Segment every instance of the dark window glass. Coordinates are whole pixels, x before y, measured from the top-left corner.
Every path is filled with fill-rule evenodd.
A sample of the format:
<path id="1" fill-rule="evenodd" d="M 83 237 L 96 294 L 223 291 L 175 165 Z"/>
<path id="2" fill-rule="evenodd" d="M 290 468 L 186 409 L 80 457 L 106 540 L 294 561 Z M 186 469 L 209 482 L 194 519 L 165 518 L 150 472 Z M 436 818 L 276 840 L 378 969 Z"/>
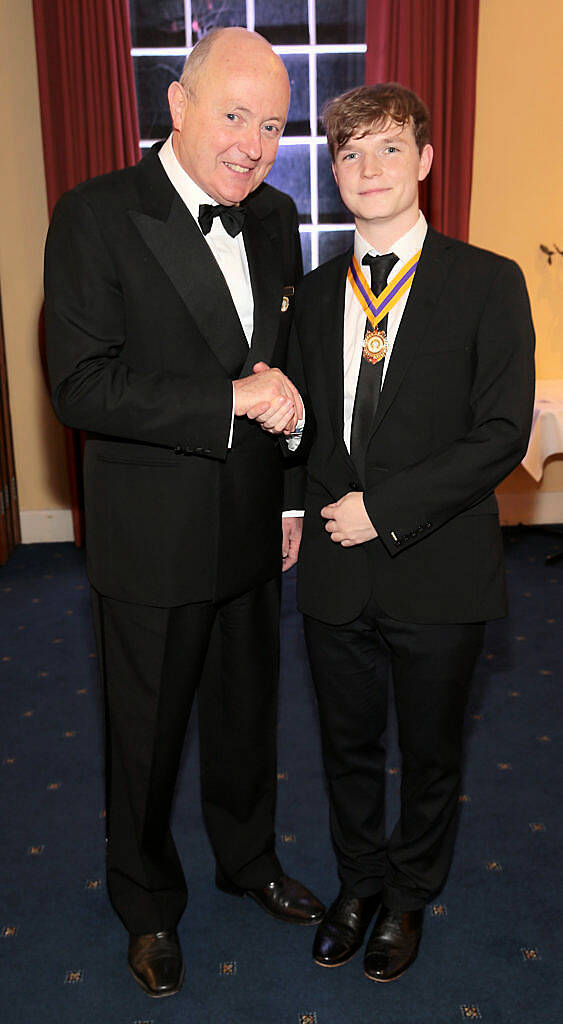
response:
<path id="1" fill-rule="evenodd" d="M 317 43 L 321 44 L 336 43 L 364 43 L 365 31 L 365 10 L 366 0 L 317 0 L 316 6 L 317 34 Z"/>
<path id="2" fill-rule="evenodd" d="M 300 44 L 309 42 L 308 19 L 308 5 L 306 0 L 255 0 L 255 28 L 273 44 Z"/>
<path id="3" fill-rule="evenodd" d="M 144 47 L 185 46 L 185 12 L 183 0 L 130 0 L 130 15 L 132 43 L 134 47 Z"/>
<path id="4" fill-rule="evenodd" d="M 246 27 L 246 5 L 245 0 L 192 0 L 192 28 L 194 44 L 212 28 L 219 27 L 239 26 Z"/>
<path id="5" fill-rule="evenodd" d="M 300 232 L 300 237 L 303 259 L 303 263 L 304 273 L 308 273 L 312 269 L 311 246 L 311 236 L 309 232 Z"/>
<path id="6" fill-rule="evenodd" d="M 310 222 L 311 215 L 309 146 L 280 146 L 275 163 L 267 178 L 268 183 L 289 194 L 295 202 L 299 212 L 299 218 L 301 222 Z"/>
<path id="7" fill-rule="evenodd" d="M 136 57 L 134 62 L 141 137 L 148 139 L 159 139 L 169 135 L 171 128 L 171 123 L 167 99 L 167 90 L 171 82 L 179 79 L 184 63 L 184 57 L 154 57 Z"/>
<path id="8" fill-rule="evenodd" d="M 317 157 L 318 179 L 318 197 L 319 223 L 334 223 L 351 222 L 353 218 L 340 199 L 340 195 L 333 176 L 328 146 L 322 144 L 318 149 Z"/>
<path id="9" fill-rule="evenodd" d="M 317 58 L 317 99 L 319 116 L 326 101 L 346 91 L 364 83 L 365 54 L 319 54 Z M 319 119 L 318 131 L 323 134 L 322 126 Z"/>
<path id="10" fill-rule="evenodd" d="M 282 59 L 286 68 L 289 77 L 291 89 L 290 105 L 287 124 L 285 130 L 286 135 L 310 135 L 309 98 L 309 73 L 308 58 L 305 54 L 292 56 L 282 55 Z"/>
<path id="11" fill-rule="evenodd" d="M 323 263 L 344 252 L 353 245 L 353 231 L 346 230 L 334 232 L 328 231 L 319 233 L 319 262 Z"/>

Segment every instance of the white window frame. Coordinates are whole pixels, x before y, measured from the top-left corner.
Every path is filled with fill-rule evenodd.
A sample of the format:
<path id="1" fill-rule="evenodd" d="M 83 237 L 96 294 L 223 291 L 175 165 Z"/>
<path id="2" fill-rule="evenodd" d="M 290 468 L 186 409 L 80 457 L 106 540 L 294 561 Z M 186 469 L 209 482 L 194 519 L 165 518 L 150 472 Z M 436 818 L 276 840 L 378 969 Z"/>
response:
<path id="1" fill-rule="evenodd" d="M 317 134 L 318 117 L 317 102 L 317 56 L 327 54 L 364 54 L 367 48 L 365 43 L 349 44 L 316 44 L 316 0 L 308 0 L 308 22 L 309 44 L 302 44 L 273 46 L 274 51 L 281 56 L 308 55 L 310 135 L 283 135 L 280 146 L 308 146 L 311 206 L 311 221 L 299 226 L 300 233 L 310 235 L 311 253 L 311 265 L 314 269 L 319 263 L 319 236 L 323 233 L 341 231 L 353 232 L 353 223 L 319 223 L 318 182 L 318 147 L 326 144 L 326 136 Z M 131 53 L 132 58 L 148 56 L 188 56 L 192 49 L 191 42 L 192 9 L 191 0 L 184 0 L 186 45 L 182 47 L 132 47 Z M 246 0 L 246 27 L 252 32 L 255 28 L 255 0 Z M 153 139 L 140 139 L 141 149 L 149 148 L 153 143 Z"/>

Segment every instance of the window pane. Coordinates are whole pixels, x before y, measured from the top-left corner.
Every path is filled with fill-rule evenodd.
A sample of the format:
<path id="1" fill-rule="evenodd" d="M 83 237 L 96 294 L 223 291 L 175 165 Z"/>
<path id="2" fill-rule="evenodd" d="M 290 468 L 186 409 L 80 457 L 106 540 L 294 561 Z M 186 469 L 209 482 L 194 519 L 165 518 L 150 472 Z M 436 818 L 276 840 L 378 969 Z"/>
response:
<path id="1" fill-rule="evenodd" d="M 288 56 L 283 54 L 282 58 L 290 80 L 291 92 L 290 106 L 287 125 L 285 131 L 285 135 L 310 135 L 309 98 L 309 68 L 308 57 L 304 55 Z"/>
<path id="2" fill-rule="evenodd" d="M 311 236 L 310 232 L 300 232 L 300 237 L 303 259 L 303 263 L 304 273 L 308 273 L 312 269 L 311 250 Z"/>
<path id="3" fill-rule="evenodd" d="M 345 251 L 351 247 L 353 243 L 353 230 L 332 232 L 328 231 L 319 233 L 319 262 L 323 263 Z"/>
<path id="4" fill-rule="evenodd" d="M 308 7 L 307 0 L 277 0 L 255 0 L 255 24 L 256 30 L 266 37 L 273 44 L 293 44 L 309 42 L 308 21 Z"/>
<path id="5" fill-rule="evenodd" d="M 134 57 L 134 62 L 141 137 L 148 139 L 159 139 L 169 135 L 171 128 L 171 124 L 167 98 L 168 87 L 172 81 L 179 79 L 184 63 L 184 57 Z"/>
<path id="6" fill-rule="evenodd" d="M 185 13 L 183 0 L 130 0 L 130 13 L 132 44 L 137 47 L 185 46 Z"/>
<path id="7" fill-rule="evenodd" d="M 311 214 L 309 148 L 307 145 L 289 146 L 280 146 L 275 163 L 267 178 L 268 183 L 289 194 L 295 202 L 298 209 L 300 222 L 310 222 Z"/>
<path id="8" fill-rule="evenodd" d="M 346 91 L 364 83 L 365 54 L 320 54 L 317 58 L 317 84 L 318 110 L 320 115 L 325 102 Z M 323 133 L 320 121 L 318 132 Z"/>
<path id="9" fill-rule="evenodd" d="M 205 0 L 192 0 L 192 19 L 193 41 L 194 45 L 204 35 L 213 28 L 218 27 L 241 26 L 246 28 L 246 0 Z"/>
<path id="10" fill-rule="evenodd" d="M 320 145 L 317 151 L 319 220 L 320 223 L 339 223 L 352 222 L 353 218 L 340 199 L 340 195 L 333 176 L 328 146 Z"/>
<path id="11" fill-rule="evenodd" d="M 317 40 L 318 44 L 333 43 L 363 43 L 365 35 L 365 8 L 366 0 L 317 0 L 316 6 L 317 14 Z"/>

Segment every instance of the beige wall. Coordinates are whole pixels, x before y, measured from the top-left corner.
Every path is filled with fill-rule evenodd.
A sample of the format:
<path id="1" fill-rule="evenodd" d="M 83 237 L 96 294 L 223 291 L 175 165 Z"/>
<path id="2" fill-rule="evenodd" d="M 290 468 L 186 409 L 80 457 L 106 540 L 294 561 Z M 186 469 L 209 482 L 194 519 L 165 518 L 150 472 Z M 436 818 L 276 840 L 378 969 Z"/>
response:
<path id="1" fill-rule="evenodd" d="M 560 188 L 563 148 L 559 109 L 563 80 L 559 50 L 563 36 L 563 6 L 559 0 L 543 0 L 538 8 L 525 0 L 481 0 L 478 64 L 476 130 L 470 241 L 517 258 L 524 271 L 529 287 L 538 337 L 537 366 L 540 377 L 563 377 L 563 259 L 559 256 L 550 268 L 539 250 L 540 242 L 563 244 L 563 194 Z M 20 504 L 23 511 L 69 507 L 61 430 L 50 409 L 37 354 L 36 327 L 42 297 L 41 280 L 42 249 L 47 223 L 31 0 L 0 0 L 0 129 L 3 141 L 0 175 L 0 285 L 2 293 Z M 514 487 L 519 493 L 540 493 L 546 480 L 552 494 L 563 491 L 563 463 L 554 459 L 540 489 L 520 469 Z M 510 478 L 501 491 L 512 488 Z"/>
<path id="2" fill-rule="evenodd" d="M 563 5 L 560 0 L 544 0 L 538 5 L 525 0 L 481 0 L 480 6 L 474 170 L 469 241 L 514 257 L 523 269 L 529 288 L 537 337 L 537 374 L 543 378 L 563 378 L 563 258 L 557 256 L 550 267 L 538 245 L 557 243 L 563 250 L 563 132 L 561 128 Z"/>
<path id="3" fill-rule="evenodd" d="M 0 0 L 0 136 L 3 141 L 0 167 L 0 278 L 20 510 L 56 509 L 68 507 L 69 499 L 64 462 L 62 430 L 51 409 L 38 355 L 37 324 L 42 301 L 42 252 L 48 220 L 46 203 L 34 39 L 32 0 Z"/>
<path id="4" fill-rule="evenodd" d="M 541 0 L 539 7 L 526 0 L 480 0 L 476 120 L 470 235 L 471 242 L 513 256 L 523 269 L 528 285 L 537 337 L 536 362 L 537 378 L 563 378 L 563 257 L 556 256 L 550 267 L 539 248 L 540 242 L 563 249 L 563 137 L 560 102 L 563 86 L 561 51 L 563 36 L 563 5 L 560 0 Z M 563 456 L 550 459 L 540 485 L 520 468 L 499 487 L 501 514 L 506 521 L 563 521 Z"/>

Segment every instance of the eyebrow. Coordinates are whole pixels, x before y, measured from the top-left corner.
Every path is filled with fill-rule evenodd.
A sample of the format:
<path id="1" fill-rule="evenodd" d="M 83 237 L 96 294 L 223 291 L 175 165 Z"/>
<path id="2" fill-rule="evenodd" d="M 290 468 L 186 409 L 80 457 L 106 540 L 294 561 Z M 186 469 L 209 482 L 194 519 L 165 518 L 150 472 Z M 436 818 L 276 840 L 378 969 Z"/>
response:
<path id="1" fill-rule="evenodd" d="M 253 112 L 248 108 L 240 104 L 235 104 L 232 109 L 235 111 L 240 111 L 240 112 L 252 115 Z M 284 119 L 277 115 L 272 115 L 272 116 L 264 118 L 263 121 L 276 121 L 283 125 Z"/>
<path id="2" fill-rule="evenodd" d="M 369 137 L 370 132 L 360 137 L 355 139 L 351 138 L 339 148 L 339 152 L 350 150 L 354 150 L 363 140 L 365 138 Z M 385 144 L 403 142 L 404 138 L 402 134 L 398 135 L 383 137 L 380 141 Z"/>

